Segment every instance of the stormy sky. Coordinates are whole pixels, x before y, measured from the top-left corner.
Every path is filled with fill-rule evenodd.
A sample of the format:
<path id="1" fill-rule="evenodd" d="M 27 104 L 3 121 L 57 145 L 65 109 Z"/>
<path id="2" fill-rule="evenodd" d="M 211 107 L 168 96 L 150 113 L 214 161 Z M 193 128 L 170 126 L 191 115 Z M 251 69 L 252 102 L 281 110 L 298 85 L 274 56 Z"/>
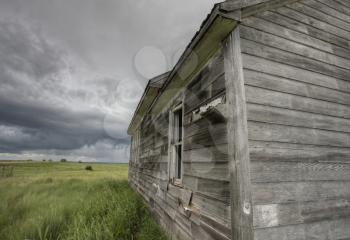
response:
<path id="1" fill-rule="evenodd" d="M 128 162 L 129 146 L 129 138 L 126 132 L 128 125 L 148 79 L 171 69 L 198 28 L 216 1 L 212 0 L 61 0 L 0 0 L 0 159 L 50 159 L 57 160 L 65 157 L 71 160 L 115 162 Z"/>

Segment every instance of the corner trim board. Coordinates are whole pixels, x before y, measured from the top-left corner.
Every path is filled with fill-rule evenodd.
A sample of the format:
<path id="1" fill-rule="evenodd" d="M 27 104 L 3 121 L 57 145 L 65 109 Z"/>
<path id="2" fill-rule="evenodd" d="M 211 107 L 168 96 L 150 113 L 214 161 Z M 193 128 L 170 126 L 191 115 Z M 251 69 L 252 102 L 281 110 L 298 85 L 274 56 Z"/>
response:
<path id="1" fill-rule="evenodd" d="M 254 240 L 253 229 L 253 213 L 251 191 L 250 164 L 248 137 L 247 114 L 245 90 L 240 42 L 240 28 L 238 25 L 226 41 L 224 51 L 225 77 L 227 105 L 227 118 L 228 152 L 229 157 L 231 204 L 231 219 L 232 239 L 237 240 Z"/>

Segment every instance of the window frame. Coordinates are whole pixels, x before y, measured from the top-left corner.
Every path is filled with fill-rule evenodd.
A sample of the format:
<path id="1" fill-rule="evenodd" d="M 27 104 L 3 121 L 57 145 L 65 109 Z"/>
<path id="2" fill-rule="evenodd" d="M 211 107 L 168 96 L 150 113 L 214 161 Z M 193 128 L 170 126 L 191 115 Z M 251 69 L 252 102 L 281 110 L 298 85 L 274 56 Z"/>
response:
<path id="1" fill-rule="evenodd" d="M 171 180 L 174 185 L 182 185 L 183 173 L 183 157 L 184 123 L 184 107 L 182 102 L 173 108 L 170 112 L 169 131 L 169 136 L 170 142 L 169 140 L 170 158 L 170 167 L 169 171 Z M 179 130 L 180 125 L 176 126 L 180 121 L 176 121 L 176 116 L 179 116 L 181 121 L 181 132 Z M 181 110 L 181 116 L 176 114 Z M 178 162 L 180 160 L 180 174 L 179 171 L 179 166 Z M 179 154 L 179 147 L 181 148 Z M 182 135 L 179 137 L 180 133 Z M 180 154 L 180 158 L 179 157 Z"/>

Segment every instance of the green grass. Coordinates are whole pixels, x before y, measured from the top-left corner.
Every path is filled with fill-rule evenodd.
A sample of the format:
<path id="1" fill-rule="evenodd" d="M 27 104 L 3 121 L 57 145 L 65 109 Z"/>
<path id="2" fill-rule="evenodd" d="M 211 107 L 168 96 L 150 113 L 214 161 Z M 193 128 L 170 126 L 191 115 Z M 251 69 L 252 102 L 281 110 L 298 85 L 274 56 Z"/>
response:
<path id="1" fill-rule="evenodd" d="M 0 162 L 0 172 L 12 168 L 12 174 L 0 174 L 0 240 L 22 240 L 26 239 L 37 240 L 91 240 L 95 239 L 107 240 L 111 239 L 122 240 L 166 240 L 165 234 L 155 222 L 141 199 L 129 186 L 127 182 L 128 165 L 124 164 L 91 164 L 93 171 L 84 170 L 87 164 L 72 163 L 34 162 Z"/>

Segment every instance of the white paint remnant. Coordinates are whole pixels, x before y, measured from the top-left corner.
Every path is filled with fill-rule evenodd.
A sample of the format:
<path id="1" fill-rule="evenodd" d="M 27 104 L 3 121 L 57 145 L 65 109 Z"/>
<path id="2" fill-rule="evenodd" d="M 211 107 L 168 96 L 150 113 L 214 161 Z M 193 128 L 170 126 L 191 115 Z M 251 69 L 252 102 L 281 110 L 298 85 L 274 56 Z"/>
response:
<path id="1" fill-rule="evenodd" d="M 279 224 L 278 213 L 278 205 L 276 204 L 273 204 L 269 205 L 259 205 L 255 206 L 254 211 L 254 225 L 258 227 L 271 227 L 276 226 Z"/>
<path id="2" fill-rule="evenodd" d="M 215 107 L 223 102 L 223 97 L 221 97 L 216 99 L 215 99 L 207 104 L 203 106 L 200 107 L 200 112 L 203 113 L 207 112 L 208 110 L 209 109 Z"/>
<path id="3" fill-rule="evenodd" d="M 159 185 L 155 183 L 152 184 L 152 185 L 155 189 L 156 192 L 155 193 L 156 196 L 160 197 L 161 195 L 161 190 L 160 185 Z"/>
<path id="4" fill-rule="evenodd" d="M 250 215 L 251 211 L 251 206 L 249 202 L 244 202 L 243 211 L 246 215 Z"/>
<path id="5" fill-rule="evenodd" d="M 209 109 L 217 107 L 219 105 L 224 103 L 224 97 L 219 97 L 208 103 L 200 107 L 192 112 L 192 122 L 194 122 L 202 118 L 202 115 L 206 113 Z"/>
<path id="6" fill-rule="evenodd" d="M 184 210 L 189 212 L 193 212 L 192 211 L 190 208 L 186 207 L 184 207 Z"/>

